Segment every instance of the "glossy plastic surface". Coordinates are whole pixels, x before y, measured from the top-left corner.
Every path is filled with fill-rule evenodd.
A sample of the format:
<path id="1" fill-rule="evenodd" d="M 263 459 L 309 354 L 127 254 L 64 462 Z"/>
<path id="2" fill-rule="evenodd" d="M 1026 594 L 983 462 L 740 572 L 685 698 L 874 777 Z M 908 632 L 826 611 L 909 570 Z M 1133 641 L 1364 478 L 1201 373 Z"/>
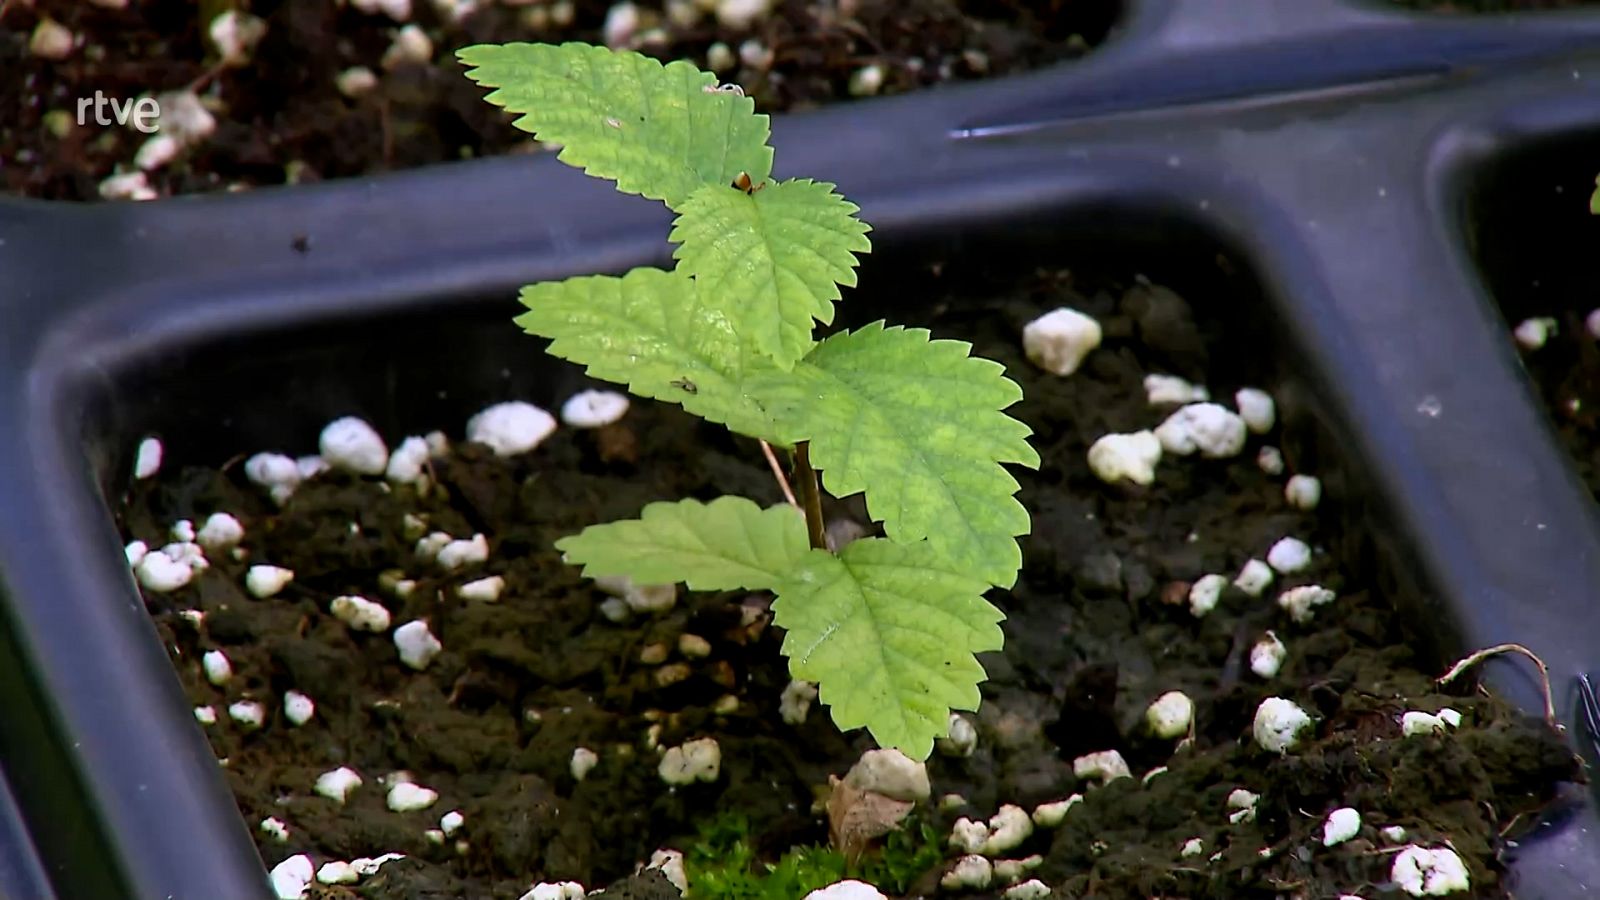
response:
<path id="1" fill-rule="evenodd" d="M 1578 677 L 1600 669 L 1600 530 L 1593 501 L 1550 436 L 1469 249 L 1467 209 L 1480 173 L 1517 146 L 1600 129 L 1600 15 L 1434 18 L 1315 0 L 1173 0 L 1137 3 L 1107 46 L 1078 64 L 1014 78 L 848 105 L 774 122 L 779 170 L 829 178 L 861 206 L 886 254 L 932 242 L 950 251 L 1014 234 L 1030 242 L 1123 234 L 1151 243 L 1214 240 L 1247 264 L 1287 342 L 1275 355 L 1312 394 L 1370 494 L 1382 575 L 1431 636 L 1433 657 L 1510 640 L 1530 646 L 1550 664 L 1563 716 L 1578 745 L 1591 742 Z M 665 212 L 541 157 L 463 163 L 378 178 L 132 205 L 0 204 L 0 710 L 0 761 L 58 895 L 201 898 L 266 896 L 262 868 L 140 602 L 106 510 L 145 428 L 186 426 L 189 447 L 319 423 L 320 396 L 352 358 L 331 347 L 276 396 L 309 398 L 291 407 L 243 402 L 229 421 L 198 420 L 216 409 L 201 387 L 171 390 L 177 372 L 202 385 L 213 367 L 281 334 L 348 332 L 349 354 L 455 302 L 463 315 L 502 324 L 509 291 L 527 281 L 664 261 Z M 1516 896 L 1557 900 L 1600 892 L 1600 827 L 1592 804 L 1562 811 L 1515 851 Z M 1535 680 L 1514 662 L 1490 664 L 1493 685 L 1532 710 L 1540 706 Z M 0 877 L 28 857 L 0 821 Z M 418 414 L 392 387 L 363 401 L 388 404 L 397 419 Z M 1539 228 L 1539 222 L 1506 221 L 1483 227 Z"/>

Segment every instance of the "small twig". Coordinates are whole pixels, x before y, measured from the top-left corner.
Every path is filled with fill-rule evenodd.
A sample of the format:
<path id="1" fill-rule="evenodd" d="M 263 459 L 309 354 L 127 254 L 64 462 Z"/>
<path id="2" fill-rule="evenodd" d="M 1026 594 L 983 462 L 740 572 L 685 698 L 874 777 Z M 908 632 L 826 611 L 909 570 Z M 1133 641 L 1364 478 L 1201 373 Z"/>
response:
<path id="1" fill-rule="evenodd" d="M 821 508 L 820 491 L 816 472 L 810 464 L 808 442 L 802 441 L 796 444 L 794 451 L 795 477 L 798 482 L 812 548 L 827 550 L 827 543 Z"/>
<path id="2" fill-rule="evenodd" d="M 186 87 L 187 92 L 197 94 L 204 89 L 219 75 L 229 67 L 226 61 L 220 61 L 208 67 L 188 83 Z"/>
<path id="3" fill-rule="evenodd" d="M 801 508 L 785 475 L 783 469 L 772 448 L 768 442 L 761 440 L 760 445 L 763 453 L 788 503 L 796 509 Z"/>
<path id="4" fill-rule="evenodd" d="M 1529 659 L 1538 667 L 1543 694 L 1545 721 L 1555 730 L 1564 731 L 1563 726 L 1558 722 L 1553 700 L 1553 695 L 1547 666 L 1543 660 L 1525 646 L 1514 643 L 1505 643 L 1486 648 L 1472 653 L 1453 664 L 1436 682 L 1441 686 L 1446 685 L 1477 664 L 1491 657 L 1507 653 L 1518 653 Z"/>

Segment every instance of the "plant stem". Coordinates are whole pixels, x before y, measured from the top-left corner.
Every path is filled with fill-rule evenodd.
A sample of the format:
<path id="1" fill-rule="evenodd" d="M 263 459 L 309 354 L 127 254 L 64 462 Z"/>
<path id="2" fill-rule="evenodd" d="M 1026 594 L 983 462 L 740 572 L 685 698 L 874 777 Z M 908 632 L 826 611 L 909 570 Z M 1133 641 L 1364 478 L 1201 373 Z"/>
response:
<path id="1" fill-rule="evenodd" d="M 762 451 L 787 502 L 797 509 L 801 508 L 792 490 L 780 464 L 771 446 L 767 441 L 761 440 L 760 444 Z"/>
<path id="2" fill-rule="evenodd" d="M 810 464 L 808 442 L 803 441 L 796 443 L 794 450 L 794 480 L 798 485 L 802 504 L 806 520 L 811 548 L 827 550 L 827 546 L 817 474 Z"/>

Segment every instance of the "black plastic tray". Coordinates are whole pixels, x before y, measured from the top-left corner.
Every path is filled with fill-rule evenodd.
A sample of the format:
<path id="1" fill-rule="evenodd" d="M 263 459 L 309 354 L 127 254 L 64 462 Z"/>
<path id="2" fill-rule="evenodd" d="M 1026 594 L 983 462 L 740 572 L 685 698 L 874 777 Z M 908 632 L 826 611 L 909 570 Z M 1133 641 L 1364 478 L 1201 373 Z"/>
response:
<path id="1" fill-rule="evenodd" d="M 1496 160 L 1533 144 L 1595 146 L 1600 127 L 1600 14 L 1437 18 L 1318 0 L 1148 0 L 1133 5 L 1111 41 L 1086 60 L 1034 74 L 783 117 L 774 124 L 779 170 L 835 180 L 876 228 L 862 296 L 925 254 L 1053 245 L 1179 247 L 1173 260 L 1223 251 L 1239 261 L 1283 343 L 1263 349 L 1285 374 L 1285 418 L 1347 462 L 1344 517 L 1379 549 L 1374 574 L 1430 638 L 1433 657 L 1514 640 L 1549 662 L 1561 712 L 1576 745 L 1592 747 L 1575 688 L 1580 675 L 1600 671 L 1600 526 L 1593 502 L 1549 434 L 1470 249 L 1486 229 L 1541 229 L 1540 220 L 1473 221 L 1468 213 L 1487 186 L 1506 192 Z M 557 394 L 550 372 L 504 322 L 511 290 L 528 281 L 665 261 L 666 214 L 542 157 L 466 162 L 377 178 L 140 204 L 0 203 L 0 761 L 30 839 L 0 793 L 0 896 L 43 897 L 42 871 L 59 897 L 240 898 L 267 896 L 264 871 L 129 576 L 107 507 L 124 485 L 136 440 L 153 430 L 166 436 L 172 463 L 271 442 L 308 443 L 328 416 L 358 408 L 383 428 L 453 421 L 474 395 Z M 1518 898 L 1574 898 L 1600 892 L 1600 824 L 1592 803 L 1558 812 L 1516 850 L 1513 879 Z M 406 367 L 407 340 L 445 321 L 469 348 L 439 401 L 439 374 Z M 1536 683 L 1526 669 L 1505 661 L 1488 667 L 1491 684 L 1532 711 L 1541 708 Z"/>

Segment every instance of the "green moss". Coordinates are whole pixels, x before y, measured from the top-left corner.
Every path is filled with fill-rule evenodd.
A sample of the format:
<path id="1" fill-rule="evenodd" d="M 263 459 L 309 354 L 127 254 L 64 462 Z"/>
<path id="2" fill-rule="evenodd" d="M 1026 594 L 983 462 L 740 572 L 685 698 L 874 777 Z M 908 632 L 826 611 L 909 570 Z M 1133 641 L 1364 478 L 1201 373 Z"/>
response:
<path id="1" fill-rule="evenodd" d="M 794 846 L 775 862 L 759 861 L 749 842 L 750 826 L 746 817 L 728 812 L 705 825 L 684 858 L 692 900 L 797 900 L 809 892 L 850 877 L 873 884 L 889 895 L 905 893 L 917 878 L 945 859 L 938 833 L 931 824 L 913 819 L 886 839 L 881 849 L 870 851 L 852 865 L 839 852 L 824 845 Z"/>

